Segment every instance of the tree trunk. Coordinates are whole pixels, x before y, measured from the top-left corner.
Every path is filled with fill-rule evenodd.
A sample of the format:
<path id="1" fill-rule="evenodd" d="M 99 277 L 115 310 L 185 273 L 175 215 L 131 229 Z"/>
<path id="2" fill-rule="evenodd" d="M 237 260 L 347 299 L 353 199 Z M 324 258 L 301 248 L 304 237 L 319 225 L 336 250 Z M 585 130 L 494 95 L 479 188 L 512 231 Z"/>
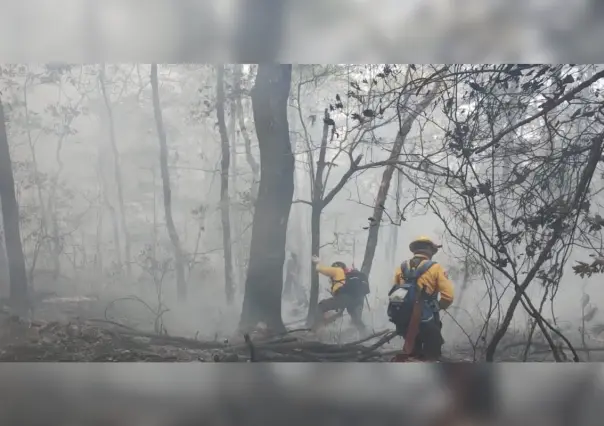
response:
<path id="1" fill-rule="evenodd" d="M 223 238 L 223 251 L 225 274 L 225 292 L 227 304 L 232 305 L 234 298 L 233 267 L 231 234 L 230 211 L 229 182 L 230 154 L 230 149 L 225 118 L 225 101 L 224 78 L 224 65 L 217 66 L 217 114 L 219 130 L 221 141 L 221 151 L 222 155 L 221 166 L 221 179 L 220 202 L 221 218 Z"/>
<path id="2" fill-rule="evenodd" d="M 108 186 L 106 173 L 104 169 L 107 162 L 107 157 L 104 144 L 99 141 L 97 148 L 97 173 L 99 184 L 99 197 L 101 198 L 99 208 L 100 222 L 102 219 L 105 207 L 108 210 L 112 227 L 113 239 L 113 244 L 115 248 L 115 258 L 118 265 L 122 266 L 122 255 L 121 242 L 119 230 L 119 223 L 116 210 L 112 204 L 107 190 Z M 99 240 L 99 247 L 103 247 Z M 100 229 L 102 229 L 102 225 L 100 225 Z"/>
<path id="3" fill-rule="evenodd" d="M 237 63 L 235 66 L 233 90 L 234 98 L 233 104 L 235 108 L 235 125 L 238 127 L 244 143 L 245 155 L 246 160 L 252 172 L 249 194 L 246 204 L 253 206 L 249 210 L 250 215 L 253 216 L 253 207 L 257 198 L 258 192 L 260 169 L 259 165 L 252 151 L 252 144 L 249 132 L 245 123 L 245 110 L 243 106 L 242 79 L 242 70 L 243 66 Z M 241 240 L 239 245 L 242 253 L 239 257 L 240 265 L 238 269 L 239 274 L 239 283 L 241 289 L 245 281 L 247 268 L 249 251 L 248 247 L 250 240 L 249 234 L 246 231 L 244 239 L 242 233 L 238 233 Z"/>
<path id="4" fill-rule="evenodd" d="M 314 264 L 311 264 L 310 274 L 311 280 L 311 284 L 309 298 L 309 303 L 306 322 L 309 327 L 314 320 L 318 303 L 319 289 L 319 275 Z M 314 255 L 319 255 L 321 231 L 320 227 L 321 223 L 321 207 L 317 206 L 313 203 L 311 215 L 311 253 Z"/>
<path id="5" fill-rule="evenodd" d="M 124 253 L 127 272 L 130 277 L 131 274 L 131 252 L 130 235 L 127 227 L 123 191 L 123 182 L 119 157 L 119 153 L 117 146 L 115 131 L 115 126 L 111 102 L 106 90 L 105 79 L 105 67 L 103 63 L 100 70 L 99 78 L 101 89 L 108 115 L 110 135 L 110 142 L 114 163 L 114 170 L 119 207 L 119 217 L 124 239 L 125 249 Z"/>
<path id="6" fill-rule="evenodd" d="M 0 195 L 5 243 L 10 283 L 10 297 L 11 301 L 20 313 L 24 313 L 29 301 L 27 277 L 24 257 L 20 232 L 19 213 L 15 190 L 15 186 L 6 127 L 6 120 L 2 102 L 0 98 Z"/>
<path id="7" fill-rule="evenodd" d="M 157 64 L 152 64 L 150 77 L 153 96 L 154 115 L 157 129 L 160 148 L 160 165 L 163 188 L 164 207 L 167 231 L 173 246 L 177 283 L 177 293 L 179 301 L 185 301 L 187 296 L 187 289 L 184 271 L 184 262 L 182 250 L 179 237 L 174 224 L 172 213 L 172 207 L 170 179 L 168 165 L 168 153 L 167 140 L 165 132 L 159 98 L 158 75 Z"/>
<path id="8" fill-rule="evenodd" d="M 230 140 L 231 153 L 232 187 L 231 193 L 237 203 L 237 206 L 241 206 L 241 202 L 239 182 L 239 172 L 238 155 L 237 151 L 238 145 L 238 111 L 236 100 L 239 96 L 242 68 L 242 64 L 233 64 L 232 88 L 230 94 L 229 112 L 230 118 L 228 126 L 228 132 Z M 245 278 L 245 266 L 249 252 L 246 248 L 247 244 L 244 235 L 246 233 L 243 225 L 248 212 L 241 208 L 237 208 L 235 212 L 236 219 L 233 225 L 233 231 L 235 235 L 235 241 L 233 245 L 235 251 L 233 265 L 233 280 L 235 289 L 242 289 Z"/>
<path id="9" fill-rule="evenodd" d="M 95 246 L 96 252 L 94 258 L 94 262 L 96 273 L 97 271 L 98 277 L 102 275 L 104 267 L 103 258 L 103 246 L 104 220 L 103 207 L 101 199 L 101 195 L 99 193 L 99 207 L 97 213 L 97 222 L 96 233 Z"/>
<path id="10" fill-rule="evenodd" d="M 386 258 L 389 259 L 390 264 L 393 265 L 398 261 L 398 246 L 399 226 L 394 226 L 390 235 L 390 245 L 387 247 Z M 399 201 L 400 201 L 401 193 L 402 180 L 403 174 L 399 172 L 397 175 L 397 183 L 396 194 L 394 203 L 396 208 L 397 210 Z"/>
<path id="11" fill-rule="evenodd" d="M 320 246 L 320 222 L 322 211 L 324 207 L 323 195 L 324 189 L 323 176 L 326 164 L 325 160 L 326 156 L 326 151 L 329 133 L 329 126 L 328 121 L 330 118 L 328 109 L 325 109 L 324 114 L 323 130 L 321 143 L 319 153 L 319 158 L 317 163 L 315 175 L 313 179 L 311 217 L 311 255 L 319 256 Z M 308 312 L 307 315 L 307 325 L 311 325 L 314 320 L 318 303 L 319 287 L 319 276 L 314 265 L 311 265 L 311 283 Z"/>
<path id="12" fill-rule="evenodd" d="M 236 98 L 235 100 L 236 104 L 238 125 L 244 141 L 245 148 L 246 160 L 252 171 L 252 183 L 250 191 L 250 198 L 255 202 L 257 196 L 260 170 L 260 168 L 252 153 L 251 140 L 249 133 L 245 124 L 245 117 L 240 84 L 240 80 L 236 78 L 235 83 Z"/>
<path id="13" fill-rule="evenodd" d="M 364 257 L 361 270 L 369 277 L 378 241 L 380 226 L 393 174 L 396 168 L 396 165 L 390 165 L 384 170 L 382 180 L 375 203 L 367 239 Z M 418 115 L 427 108 L 436 96 L 438 91 L 438 84 L 421 102 L 414 111 L 407 116 L 400 128 L 390 155 L 389 160 L 396 161 L 399 157 L 406 138 L 410 132 L 415 121 Z"/>
<path id="14" fill-rule="evenodd" d="M 8 299 L 10 292 L 10 288 L 9 286 L 10 280 L 8 272 L 8 260 L 6 255 L 5 242 L 5 238 L 3 228 L 0 220 L 0 298 Z M 0 212 L 0 219 L 2 218 L 1 211 Z M 1 206 L 1 200 L 0 202 L 0 208 Z"/>
<path id="15" fill-rule="evenodd" d="M 53 277 L 56 281 L 61 274 L 61 267 L 60 258 L 63 253 L 64 245 L 60 234 L 59 217 L 58 207 L 56 203 L 56 196 L 59 186 L 60 177 L 64 169 L 64 164 L 62 160 L 62 150 L 64 141 L 69 135 L 69 129 L 77 115 L 73 113 L 67 116 L 64 123 L 64 128 L 58 139 L 55 154 L 57 169 L 51 180 L 51 185 L 50 194 L 48 198 L 49 216 L 52 227 L 54 253 L 53 258 L 54 266 Z M 77 103 L 73 107 L 76 111 L 84 99 L 86 95 L 82 95 Z M 59 96 L 59 102 L 61 97 Z"/>
<path id="16" fill-rule="evenodd" d="M 287 113 L 287 104 L 291 83 L 292 66 L 288 64 L 260 64 L 252 94 L 252 102 L 255 125 L 260 147 L 261 176 L 258 196 L 255 207 L 249 265 L 240 324 L 242 330 L 251 329 L 263 321 L 270 330 L 276 332 L 286 331 L 281 314 L 281 307 L 287 227 L 294 189 L 293 179 L 295 162 L 290 143 Z"/>
<path id="17" fill-rule="evenodd" d="M 303 253 L 311 254 L 310 245 L 310 241 L 308 241 L 308 231 L 310 222 L 306 205 L 296 209 L 292 205 L 292 211 L 290 215 L 290 220 L 287 243 L 287 251 L 296 257 L 292 261 L 293 269 L 292 278 L 286 282 L 283 295 L 284 300 L 289 299 L 307 309 L 309 297 L 306 289 L 310 287 L 306 283 L 310 283 L 310 275 L 306 274 L 315 268 L 301 270 L 300 266 L 301 262 L 305 265 Z M 297 127 L 299 115 L 295 108 L 289 107 L 289 112 L 290 134 L 292 139 L 291 144 L 296 162 L 294 174 L 294 199 L 300 199 L 304 197 L 304 190 L 306 189 L 307 177 L 304 168 L 298 167 L 299 161 L 297 157 L 299 155 L 298 148 Z M 306 151 L 303 147 L 303 157 L 308 159 Z"/>
<path id="18" fill-rule="evenodd" d="M 25 121 L 27 138 L 34 170 L 34 181 L 39 202 L 42 246 L 46 247 L 53 262 L 54 270 L 54 275 L 58 277 L 60 273 L 60 259 L 55 255 L 57 251 L 53 243 L 53 238 L 50 238 L 51 222 L 46 207 L 43 195 L 43 185 L 37 159 L 37 154 L 35 148 L 35 143 L 32 137 L 32 129 L 29 111 L 28 92 L 28 86 L 29 78 L 26 78 L 23 88 L 23 97 L 25 117 Z M 33 272 L 36 262 L 32 262 L 31 274 L 30 275 L 33 285 Z M 59 241 L 54 241 L 55 244 Z"/>

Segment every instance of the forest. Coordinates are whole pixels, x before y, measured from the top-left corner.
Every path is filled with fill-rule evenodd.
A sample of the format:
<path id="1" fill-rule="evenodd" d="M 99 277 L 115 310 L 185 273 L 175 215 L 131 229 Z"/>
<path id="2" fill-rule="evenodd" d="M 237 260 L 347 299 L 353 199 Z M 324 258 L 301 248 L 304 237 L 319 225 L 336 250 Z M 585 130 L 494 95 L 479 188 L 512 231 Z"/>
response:
<path id="1" fill-rule="evenodd" d="M 442 320 L 447 359 L 470 361 L 602 361 L 604 322 L 597 301 L 604 297 L 600 273 L 604 271 L 603 204 L 604 176 L 604 68 L 597 65 L 557 64 L 366 64 L 47 64 L 0 64 L 0 304 L 0 360 L 147 361 L 380 361 L 401 349 L 385 313 L 395 268 L 411 256 L 407 245 L 419 235 L 426 235 L 443 245 L 436 257 L 455 285 L 455 301 Z M 368 274 L 371 288 L 364 317 L 373 334 L 358 337 L 346 314 L 317 336 L 306 329 L 329 285 L 310 261 L 316 254 L 327 264 L 340 260 Z"/>

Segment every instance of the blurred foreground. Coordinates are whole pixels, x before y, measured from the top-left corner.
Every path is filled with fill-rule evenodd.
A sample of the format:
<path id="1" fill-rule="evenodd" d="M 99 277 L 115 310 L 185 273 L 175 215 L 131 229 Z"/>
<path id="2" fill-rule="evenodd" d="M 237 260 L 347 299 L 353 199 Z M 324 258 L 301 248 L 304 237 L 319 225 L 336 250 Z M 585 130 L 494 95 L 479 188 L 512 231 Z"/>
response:
<path id="1" fill-rule="evenodd" d="M 236 425 L 306 424 L 354 425 L 358 424 L 437 425 L 469 424 L 478 425 L 573 425 L 577 426 L 600 425 L 604 411 L 601 367 L 593 365 L 554 365 L 548 364 L 481 366 L 468 366 L 470 375 L 479 374 L 484 380 L 466 382 L 465 389 L 471 398 L 479 398 L 487 392 L 492 400 L 488 412 L 472 406 L 452 411 L 453 397 L 461 392 L 443 381 L 442 367 L 423 364 L 329 365 L 290 364 L 286 365 L 234 365 L 228 366 L 145 364 L 15 364 L 0 366 L 1 405 L 0 424 L 31 425 L 192 425 L 207 424 Z M 494 389 L 483 389 L 492 385 Z"/>

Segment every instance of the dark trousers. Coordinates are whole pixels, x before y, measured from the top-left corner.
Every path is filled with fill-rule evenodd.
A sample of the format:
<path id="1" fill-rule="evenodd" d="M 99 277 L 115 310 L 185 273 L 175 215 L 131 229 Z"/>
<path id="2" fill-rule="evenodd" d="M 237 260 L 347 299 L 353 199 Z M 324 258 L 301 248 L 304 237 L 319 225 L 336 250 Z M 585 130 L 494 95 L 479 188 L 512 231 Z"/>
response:
<path id="1" fill-rule="evenodd" d="M 415 357 L 428 360 L 438 360 L 442 354 L 442 346 L 444 342 L 441 331 L 442 327 L 442 323 L 438 314 L 435 314 L 434 318 L 427 322 L 420 324 L 419 332 L 416 338 L 412 356 Z"/>
<path id="2" fill-rule="evenodd" d="M 320 301 L 318 305 L 318 320 L 322 320 L 325 313 L 332 311 L 340 311 L 347 310 L 351 318 L 353 324 L 361 334 L 366 332 L 366 327 L 362 320 L 362 315 L 364 304 L 364 297 L 357 297 L 344 293 L 339 293 L 334 296 Z"/>

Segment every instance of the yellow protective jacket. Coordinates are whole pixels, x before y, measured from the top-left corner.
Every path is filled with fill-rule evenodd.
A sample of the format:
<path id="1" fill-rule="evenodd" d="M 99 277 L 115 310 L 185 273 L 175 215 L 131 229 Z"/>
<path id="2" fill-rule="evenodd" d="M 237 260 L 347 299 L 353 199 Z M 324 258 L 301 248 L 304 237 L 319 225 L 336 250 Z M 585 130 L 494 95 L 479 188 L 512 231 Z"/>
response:
<path id="1" fill-rule="evenodd" d="M 333 296 L 345 285 L 346 273 L 344 269 L 339 267 L 333 267 L 317 264 L 316 268 L 317 272 L 321 274 L 330 278 L 331 286 L 330 291 Z"/>
<path id="2" fill-rule="evenodd" d="M 447 309 L 452 303 L 454 299 L 454 290 L 453 283 L 449 279 L 443 267 L 440 264 L 436 263 L 434 265 L 418 278 L 417 283 L 420 290 L 426 287 L 426 294 L 433 295 L 437 291 L 440 295 L 440 299 L 439 304 L 442 309 Z M 394 284 L 404 284 L 404 278 L 402 275 L 401 265 L 395 269 Z M 428 258 L 419 254 L 414 257 L 423 259 L 418 266 L 424 263 Z"/>

